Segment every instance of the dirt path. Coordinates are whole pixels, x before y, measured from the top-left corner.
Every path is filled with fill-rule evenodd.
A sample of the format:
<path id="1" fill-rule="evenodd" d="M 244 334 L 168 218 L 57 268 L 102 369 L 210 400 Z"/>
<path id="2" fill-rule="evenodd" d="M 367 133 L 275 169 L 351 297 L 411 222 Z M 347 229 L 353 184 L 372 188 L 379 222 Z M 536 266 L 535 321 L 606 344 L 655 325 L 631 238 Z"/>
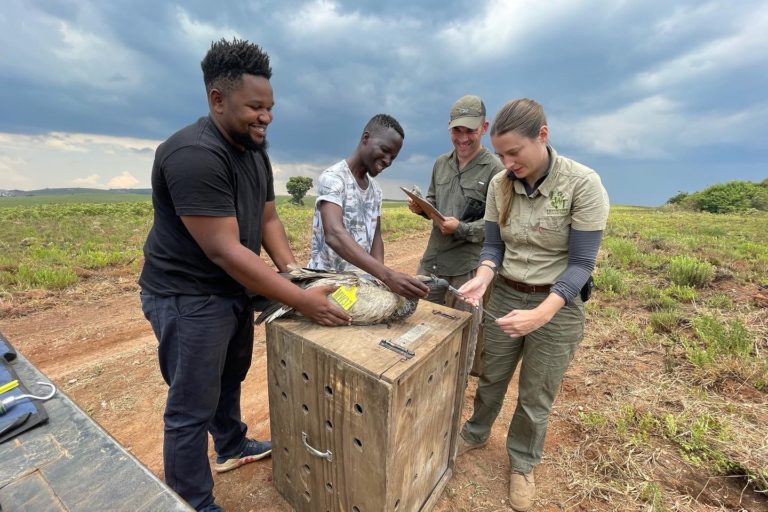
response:
<path id="1" fill-rule="evenodd" d="M 44 297 L 43 304 L 59 301 L 56 305 L 21 316 L 2 319 L 0 329 L 17 348 L 77 403 L 156 474 L 162 477 L 162 418 L 166 389 L 157 367 L 155 339 L 148 324 L 141 314 L 135 276 L 104 276 L 60 297 Z M 633 510 L 598 499 L 574 503 L 569 492 L 568 460 L 584 460 L 574 456 L 581 442 L 567 418 L 579 413 L 580 408 L 638 372 L 648 371 L 642 357 L 634 360 L 624 374 L 615 368 L 603 375 L 604 361 L 594 361 L 588 348 L 582 347 L 568 372 L 550 422 L 543 463 L 535 470 L 539 492 L 538 511 L 573 510 Z M 506 504 L 508 465 L 504 445 L 516 391 L 514 383 L 492 433 L 489 447 L 468 453 L 457 461 L 453 477 L 436 507 L 437 511 L 484 511 L 509 510 Z M 217 501 L 229 511 L 289 511 L 290 507 L 284 502 L 271 483 L 271 463 L 270 459 L 215 477 Z M 264 330 L 257 328 L 252 367 L 243 389 L 242 409 L 252 437 L 269 438 L 266 356 Z M 419 235 L 387 243 L 387 263 L 398 270 L 413 273 L 426 244 L 426 235 Z M 464 418 L 470 413 L 476 380 L 471 378 L 465 398 Z M 584 345 L 600 344 L 599 334 L 588 332 Z"/>

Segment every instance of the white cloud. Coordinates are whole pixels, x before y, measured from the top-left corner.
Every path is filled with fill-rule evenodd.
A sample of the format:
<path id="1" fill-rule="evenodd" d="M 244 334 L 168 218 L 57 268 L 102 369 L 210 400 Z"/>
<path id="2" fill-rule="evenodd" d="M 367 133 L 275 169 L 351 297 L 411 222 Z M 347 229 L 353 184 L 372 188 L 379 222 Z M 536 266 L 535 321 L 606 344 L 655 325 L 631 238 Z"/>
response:
<path id="1" fill-rule="evenodd" d="M 559 20 L 578 19 L 574 11 L 596 8 L 570 0 L 553 0 L 546 2 L 527 0 L 510 1 L 506 0 L 491 0 L 479 9 L 474 17 L 460 16 L 437 35 L 438 41 L 451 50 L 450 52 L 457 60 L 469 62 L 517 53 L 530 39 L 532 34 L 545 33 L 545 29 L 554 27 Z"/>
<path id="2" fill-rule="evenodd" d="M 175 20 L 186 41 L 194 46 L 195 55 L 202 55 L 210 48 L 211 42 L 223 38 L 230 39 L 234 38 L 245 39 L 236 29 L 225 26 L 217 26 L 209 22 L 196 19 L 186 10 L 181 7 L 176 7 Z"/>
<path id="3" fill-rule="evenodd" d="M 750 11 L 741 24 L 737 22 L 738 30 L 724 31 L 720 38 L 706 41 L 681 55 L 676 54 L 671 58 L 662 62 L 650 69 L 637 73 L 632 82 L 637 89 L 647 94 L 675 86 L 684 86 L 696 88 L 698 83 L 712 76 L 733 76 L 734 81 L 739 79 L 739 69 L 761 63 L 768 64 L 768 47 L 765 36 L 768 31 L 768 4 L 761 10 Z M 664 27 L 664 32 L 670 28 Z"/>
<path id="4" fill-rule="evenodd" d="M 84 177 L 73 179 L 71 183 L 77 187 L 94 188 L 106 188 L 100 181 L 101 177 L 97 174 L 92 174 Z"/>
<path id="5" fill-rule="evenodd" d="M 149 188 L 150 176 L 155 149 L 160 141 L 144 139 L 88 134 L 53 132 L 40 135 L 31 135 L 0 133 L 0 189 L 17 188 L 31 189 L 79 186 L 101 188 Z"/>
<path id="6" fill-rule="evenodd" d="M 108 181 L 107 186 L 109 188 L 133 188 L 137 186 L 139 182 L 130 172 L 124 172 Z"/>
<path id="7" fill-rule="evenodd" d="M 598 154 L 621 156 L 633 159 L 649 159 L 670 158 L 676 156 L 676 152 L 693 148 L 706 148 L 713 145 L 743 143 L 750 141 L 759 147 L 768 124 L 768 104 L 747 110 L 685 113 L 682 104 L 668 99 L 663 96 L 652 96 L 603 114 L 579 118 L 552 120 L 549 125 L 564 127 L 552 133 L 556 145 L 559 140 Z"/>
<path id="8" fill-rule="evenodd" d="M 305 176 L 313 179 L 313 187 L 310 191 L 310 195 L 314 192 L 318 177 L 326 167 L 317 164 L 296 162 L 281 163 L 272 161 L 273 170 L 275 194 L 282 195 L 288 194 L 285 186 L 289 178 L 295 176 Z"/>

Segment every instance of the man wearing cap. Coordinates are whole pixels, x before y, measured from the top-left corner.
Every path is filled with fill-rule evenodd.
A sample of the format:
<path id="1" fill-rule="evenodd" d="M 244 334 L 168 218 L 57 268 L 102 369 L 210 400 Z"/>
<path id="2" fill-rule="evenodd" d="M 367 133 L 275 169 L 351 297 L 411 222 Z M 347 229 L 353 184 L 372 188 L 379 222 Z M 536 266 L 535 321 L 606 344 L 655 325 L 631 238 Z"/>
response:
<path id="1" fill-rule="evenodd" d="M 455 102 L 450 112 L 449 129 L 453 150 L 438 157 L 434 165 L 428 192 L 426 199 L 442 213 L 444 220 L 434 221 L 429 241 L 418 270 L 418 274 L 434 274 L 447 280 L 454 288 L 458 288 L 475 275 L 484 238 L 484 215 L 487 190 L 492 177 L 505 169 L 499 159 L 482 145 L 482 138 L 489 126 L 486 116 L 486 108 L 479 96 L 468 95 L 460 98 Z M 431 293 L 426 300 L 464 310 L 472 309 L 449 292 L 440 294 Z M 480 357 L 482 338 L 482 319 L 475 315 L 472 332 L 479 331 L 477 336 L 478 356 L 471 361 L 473 374 L 480 374 Z M 412 212 L 427 217 L 418 205 L 409 199 L 409 207 Z M 469 357 L 473 357 L 475 340 L 471 339 Z"/>

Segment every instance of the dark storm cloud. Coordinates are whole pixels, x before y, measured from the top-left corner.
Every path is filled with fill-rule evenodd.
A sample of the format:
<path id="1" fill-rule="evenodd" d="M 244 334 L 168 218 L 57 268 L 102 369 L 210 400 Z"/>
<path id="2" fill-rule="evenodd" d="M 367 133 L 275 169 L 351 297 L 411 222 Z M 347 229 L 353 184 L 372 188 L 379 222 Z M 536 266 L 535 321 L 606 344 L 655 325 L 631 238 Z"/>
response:
<path id="1" fill-rule="evenodd" d="M 350 154 L 367 119 L 378 111 L 393 114 L 406 129 L 406 142 L 398 160 L 383 176 L 388 182 L 426 185 L 434 157 L 450 148 L 446 123 L 451 102 L 465 93 L 481 94 L 491 117 L 506 100 L 526 95 L 544 104 L 557 150 L 596 168 L 604 178 L 614 203 L 659 204 L 676 192 L 730 179 L 764 179 L 764 134 L 768 126 L 768 48 L 763 35 L 768 29 L 768 7 L 762 2 L 637 1 L 633 2 L 517 1 L 456 2 L 296 1 L 205 2 L 161 3 L 153 1 L 7 1 L 0 15 L 0 43 L 11 50 L 0 54 L 4 110 L 0 123 L 1 132 L 35 134 L 59 131 L 161 140 L 207 111 L 199 63 L 213 39 L 238 36 L 259 43 L 272 55 L 276 121 L 270 128 L 271 152 L 276 162 L 324 167 Z"/>

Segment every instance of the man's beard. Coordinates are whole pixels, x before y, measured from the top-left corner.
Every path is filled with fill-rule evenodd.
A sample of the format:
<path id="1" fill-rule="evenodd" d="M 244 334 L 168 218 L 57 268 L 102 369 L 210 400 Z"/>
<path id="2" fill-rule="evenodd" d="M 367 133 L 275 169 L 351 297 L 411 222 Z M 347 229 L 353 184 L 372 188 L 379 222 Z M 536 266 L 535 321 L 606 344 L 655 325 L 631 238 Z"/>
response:
<path id="1" fill-rule="evenodd" d="M 265 137 L 261 143 L 255 141 L 247 134 L 240 134 L 238 133 L 233 139 L 247 150 L 258 151 L 266 151 L 268 148 L 268 142 Z"/>

